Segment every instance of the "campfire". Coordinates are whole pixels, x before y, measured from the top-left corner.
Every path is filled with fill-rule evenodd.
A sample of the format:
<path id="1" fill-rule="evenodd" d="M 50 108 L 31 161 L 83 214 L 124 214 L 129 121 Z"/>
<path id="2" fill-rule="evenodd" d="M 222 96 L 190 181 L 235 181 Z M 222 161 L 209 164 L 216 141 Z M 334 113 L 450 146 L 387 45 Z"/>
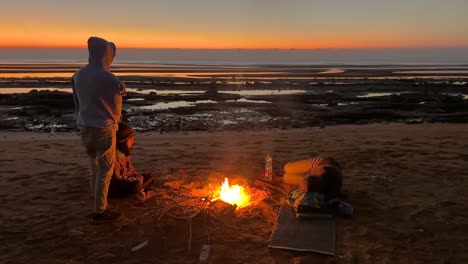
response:
<path id="1" fill-rule="evenodd" d="M 219 190 L 219 191 L 215 197 L 212 201 L 221 200 L 232 205 L 238 206 L 237 207 L 237 209 L 240 208 L 247 206 L 251 203 L 250 201 L 250 197 L 246 192 L 242 186 L 238 185 L 229 185 L 229 181 L 226 177 Z"/>
<path id="2" fill-rule="evenodd" d="M 236 184 L 230 185 L 228 178 L 221 179 L 226 175 L 216 175 L 206 180 L 205 176 L 200 176 L 190 177 L 187 175 L 179 179 L 165 182 L 163 186 L 158 191 L 158 199 L 155 199 L 155 206 L 144 215 L 153 214 L 160 220 L 164 217 L 170 217 L 176 219 L 188 220 L 189 226 L 189 250 L 191 249 L 192 227 L 192 220 L 201 214 L 204 220 L 205 228 L 208 230 L 210 223 L 215 224 L 216 231 L 218 228 L 218 224 L 226 222 L 232 224 L 235 218 L 252 217 L 252 210 L 257 208 L 262 210 L 260 202 L 267 197 L 268 192 L 260 189 L 256 186 L 262 186 L 261 182 L 253 181 L 253 187 L 240 177 L 235 182 Z M 213 221 L 206 221 L 207 217 Z M 250 205 L 252 208 L 245 208 Z"/>
<path id="3" fill-rule="evenodd" d="M 267 192 L 258 188 L 259 184 L 254 181 L 255 186 L 248 185 L 246 181 L 241 178 L 232 182 L 232 179 L 225 178 L 225 175 L 217 175 L 208 180 L 208 185 L 205 178 L 200 176 L 199 179 L 190 178 L 191 182 L 180 180 L 176 180 L 164 183 L 165 187 L 159 190 L 164 194 L 164 204 L 171 208 L 165 214 L 172 215 L 176 217 L 186 217 L 202 210 L 214 211 L 216 214 L 237 211 L 238 214 L 246 211 L 242 209 L 252 206 L 256 207 L 268 194 Z"/>

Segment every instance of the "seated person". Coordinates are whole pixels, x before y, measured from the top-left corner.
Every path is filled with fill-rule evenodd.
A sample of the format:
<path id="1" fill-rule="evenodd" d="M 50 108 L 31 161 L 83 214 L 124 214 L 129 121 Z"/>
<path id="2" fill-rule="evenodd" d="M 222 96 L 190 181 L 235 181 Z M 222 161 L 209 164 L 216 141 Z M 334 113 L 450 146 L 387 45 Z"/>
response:
<path id="1" fill-rule="evenodd" d="M 114 167 L 114 172 L 110 183 L 108 195 L 114 198 L 125 197 L 135 193 L 139 200 L 145 200 L 154 196 L 154 192 L 150 188 L 154 181 L 156 175 L 150 172 L 141 174 L 137 172 L 132 162 L 131 155 L 133 152 L 133 147 L 135 140 L 135 130 L 128 125 L 122 122 L 120 122 L 118 127 L 116 139 L 117 143 L 116 159 Z"/>
<path id="2" fill-rule="evenodd" d="M 288 197 L 288 202 L 295 208 L 297 215 L 311 213 L 336 213 L 345 216 L 352 216 L 353 212 L 352 206 L 339 198 L 341 194 L 342 182 L 343 176 L 341 170 L 341 166 L 333 158 L 325 158 L 317 157 L 312 159 L 292 162 L 285 164 L 285 172 L 284 181 L 294 185 L 300 185 L 300 188 L 291 192 Z"/>

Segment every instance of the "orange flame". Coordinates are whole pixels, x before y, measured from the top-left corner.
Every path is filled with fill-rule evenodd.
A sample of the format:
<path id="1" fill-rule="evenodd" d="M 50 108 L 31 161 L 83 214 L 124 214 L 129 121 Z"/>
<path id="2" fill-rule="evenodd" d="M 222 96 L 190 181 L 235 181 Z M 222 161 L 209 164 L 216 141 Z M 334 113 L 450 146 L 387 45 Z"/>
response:
<path id="1" fill-rule="evenodd" d="M 236 208 L 241 208 L 246 206 L 250 204 L 250 198 L 248 194 L 246 194 L 243 187 L 238 185 L 234 185 L 230 186 L 227 178 L 225 178 L 225 180 L 222 185 L 219 192 L 219 198 L 224 201 L 230 204 L 235 205 L 238 207 Z"/>

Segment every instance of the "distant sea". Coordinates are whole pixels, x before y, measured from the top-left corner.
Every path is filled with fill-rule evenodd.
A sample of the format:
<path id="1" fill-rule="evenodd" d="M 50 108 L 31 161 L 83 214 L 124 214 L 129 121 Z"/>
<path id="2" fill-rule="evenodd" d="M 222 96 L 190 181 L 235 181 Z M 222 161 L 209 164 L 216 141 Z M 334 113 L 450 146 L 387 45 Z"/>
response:
<path id="1" fill-rule="evenodd" d="M 241 49 L 216 50 L 210 49 L 118 49 L 115 63 L 147 63 L 170 64 L 232 65 L 352 65 L 419 65 L 423 64 L 442 65 L 451 65 L 468 64 L 468 48 L 429 48 L 427 49 L 322 49 L 310 50 L 290 49 L 286 50 L 274 49 L 253 50 Z M 87 49 L 8 49 L 2 48 L 0 52 L 0 62 L 12 62 L 16 63 L 27 62 L 48 62 L 79 63 L 87 61 Z"/>

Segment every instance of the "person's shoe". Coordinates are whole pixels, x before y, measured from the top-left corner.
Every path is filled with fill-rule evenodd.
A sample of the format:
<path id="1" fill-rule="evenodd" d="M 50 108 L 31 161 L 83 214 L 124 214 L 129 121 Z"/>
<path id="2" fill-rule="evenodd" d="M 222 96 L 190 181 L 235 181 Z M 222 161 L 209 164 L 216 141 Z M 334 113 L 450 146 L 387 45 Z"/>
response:
<path id="1" fill-rule="evenodd" d="M 99 224 L 114 223 L 119 221 L 123 219 L 123 215 L 116 211 L 113 211 L 109 209 L 104 210 L 101 214 L 97 214 L 95 213 L 91 218 L 90 222 L 93 224 Z"/>

